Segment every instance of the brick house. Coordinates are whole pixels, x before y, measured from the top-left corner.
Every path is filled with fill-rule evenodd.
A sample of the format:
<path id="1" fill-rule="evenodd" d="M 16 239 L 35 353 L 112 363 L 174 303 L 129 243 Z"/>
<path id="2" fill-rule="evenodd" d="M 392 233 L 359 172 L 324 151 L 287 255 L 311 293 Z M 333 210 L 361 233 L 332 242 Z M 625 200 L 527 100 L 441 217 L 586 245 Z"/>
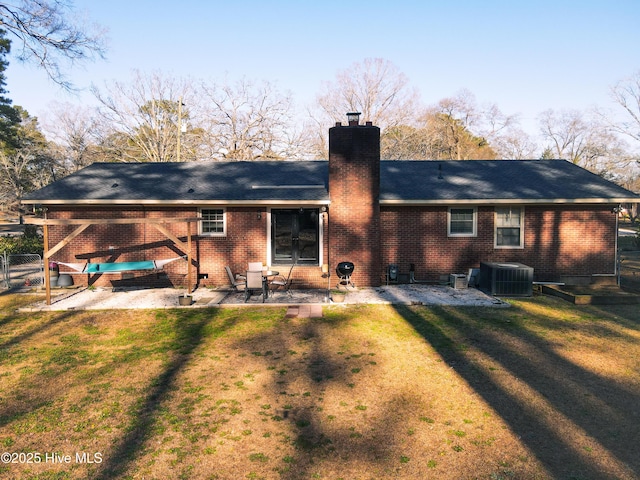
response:
<path id="1" fill-rule="evenodd" d="M 380 128 L 350 120 L 348 125 L 337 124 L 329 132 L 329 161 L 280 161 L 161 163 L 96 163 L 27 196 L 22 203 L 45 207 L 48 223 L 48 248 L 56 247 L 49 259 L 64 262 L 121 262 L 168 258 L 189 252 L 194 276 L 200 286 L 229 284 L 223 267 L 228 266 L 235 272 L 245 271 L 249 261 L 258 261 L 284 272 L 294 262 L 294 286 L 324 288 L 337 282 L 335 267 L 341 260 L 355 263 L 353 279 L 357 286 L 376 286 L 384 282 L 388 264 L 397 264 L 401 273 L 411 270 L 419 281 L 436 281 L 451 273 L 464 273 L 484 262 L 519 262 L 533 267 L 536 281 L 557 281 L 566 276 L 616 275 L 617 217 L 613 210 L 622 202 L 639 202 L 637 195 L 563 160 L 429 161 L 380 161 Z M 130 272 L 76 276 L 75 281 L 111 285 L 135 283 L 185 285 L 187 262 L 179 261 L 166 265 L 161 273 Z M 78 234 L 72 219 L 96 220 Z"/>

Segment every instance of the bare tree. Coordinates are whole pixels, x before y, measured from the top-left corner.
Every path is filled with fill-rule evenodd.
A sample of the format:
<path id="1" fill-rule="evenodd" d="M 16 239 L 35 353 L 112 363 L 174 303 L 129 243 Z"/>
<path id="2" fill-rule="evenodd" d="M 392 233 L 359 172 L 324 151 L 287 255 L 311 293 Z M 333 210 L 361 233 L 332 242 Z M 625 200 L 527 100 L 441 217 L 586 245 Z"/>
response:
<path id="1" fill-rule="evenodd" d="M 633 75 L 625 80 L 621 81 L 612 88 L 612 96 L 614 101 L 623 108 L 627 116 L 626 120 L 614 124 L 618 132 L 628 136 L 634 140 L 640 142 L 640 70 Z"/>
<path id="2" fill-rule="evenodd" d="M 565 110 L 558 112 L 550 109 L 543 112 L 539 118 L 541 133 L 548 143 L 548 147 L 556 158 L 565 159 L 590 170 L 595 171 L 602 170 L 604 165 L 614 163 L 620 160 L 623 147 L 620 141 L 606 125 L 591 115 L 587 115 L 577 110 Z"/>
<path id="3" fill-rule="evenodd" d="M 113 82 L 102 91 L 93 85 L 92 91 L 101 104 L 99 110 L 103 146 L 110 150 L 112 161 L 139 161 L 160 162 L 193 160 L 196 156 L 194 138 L 188 128 L 183 132 L 190 121 L 190 114 L 192 102 L 191 90 L 186 81 L 173 79 L 158 73 L 144 75 L 136 70 L 132 83 Z"/>
<path id="4" fill-rule="evenodd" d="M 104 56 L 104 32 L 96 26 L 92 26 L 84 19 L 74 17 L 74 12 L 70 3 L 60 0 L 17 0 L 12 4 L 5 2 L 0 3 L 0 26 L 18 39 L 17 46 L 19 50 L 18 58 L 23 61 L 31 61 L 39 65 L 53 81 L 68 89 L 72 88 L 72 83 L 68 81 L 63 73 L 61 62 L 66 61 L 71 64 Z"/>
<path id="5" fill-rule="evenodd" d="M 158 74 L 146 75 L 136 72 L 131 83 L 114 82 L 102 91 L 94 86 L 93 91 L 100 104 L 101 137 L 100 147 L 109 151 L 112 161 L 143 161 L 160 162 L 223 158 L 237 160 L 303 158 L 308 150 L 302 130 L 293 123 L 294 113 L 290 94 L 284 94 L 268 82 L 258 83 L 243 79 L 234 84 L 178 80 Z"/>
<path id="6" fill-rule="evenodd" d="M 488 104 L 483 107 L 482 114 L 482 122 L 479 131 L 479 135 L 486 139 L 499 158 L 506 159 L 528 159 L 535 158 L 536 145 L 528 135 L 519 127 L 519 115 L 508 115 L 504 113 L 498 108 L 496 104 Z"/>
<path id="7" fill-rule="evenodd" d="M 388 160 L 414 160 L 437 159 L 438 153 L 433 141 L 426 128 L 421 128 L 405 125 L 399 125 L 386 129 L 381 136 L 381 158 Z"/>
<path id="8" fill-rule="evenodd" d="M 10 153 L 6 153 L 0 150 L 0 188 L 0 202 L 8 207 L 9 211 L 17 211 L 20 200 L 26 191 L 29 191 L 29 182 L 27 177 L 29 172 L 29 168 L 33 159 L 32 155 L 25 150 L 21 150 Z"/>
<path id="9" fill-rule="evenodd" d="M 323 82 L 321 93 L 317 97 L 318 111 L 310 113 L 316 124 L 322 126 L 322 133 L 318 134 L 315 148 L 318 156 L 326 156 L 326 125 L 345 121 L 346 112 L 361 112 L 363 120 L 370 121 L 382 130 L 401 125 L 415 126 L 417 113 L 419 108 L 419 96 L 416 89 L 410 87 L 408 78 L 390 61 L 380 58 L 368 58 L 361 62 L 356 62 L 346 69 L 338 71 L 334 81 Z"/>
<path id="10" fill-rule="evenodd" d="M 464 125 L 464 121 L 438 111 L 429 111 L 424 118 L 426 135 L 429 137 L 432 144 L 432 150 L 438 159 L 465 160 L 492 159 L 497 157 L 496 153 L 489 144 L 484 137 L 475 135 L 469 128 Z"/>
<path id="11" fill-rule="evenodd" d="M 491 141 L 491 145 L 501 159 L 509 159 L 524 160 L 529 159 L 538 158 L 538 146 L 526 132 L 516 127 L 509 127 Z"/>
<path id="12" fill-rule="evenodd" d="M 290 93 L 282 93 L 272 84 L 266 81 L 256 82 L 243 78 L 235 83 L 219 82 L 202 83 L 203 95 L 200 99 L 207 101 L 203 106 L 203 123 L 208 135 L 211 157 L 238 160 L 269 159 L 288 159 L 305 157 L 308 149 L 302 130 L 293 122 L 294 112 L 293 102 Z"/>
<path id="13" fill-rule="evenodd" d="M 518 120 L 517 116 L 504 114 L 496 104 L 490 103 L 480 105 L 477 101 L 473 93 L 466 89 L 462 89 L 453 96 L 442 99 L 435 105 L 428 108 L 422 118 L 423 123 L 427 126 L 434 138 L 434 142 L 439 143 L 442 152 L 448 151 L 448 156 L 453 159 L 477 159 L 510 158 L 512 151 L 508 149 L 500 150 L 509 144 L 511 138 L 517 134 Z"/>
<path id="14" fill-rule="evenodd" d="M 328 159 L 328 131 L 327 126 L 332 124 L 323 116 L 318 116 L 307 109 L 308 119 L 303 126 L 305 137 L 308 140 L 310 152 L 310 156 L 315 159 Z"/>
<path id="15" fill-rule="evenodd" d="M 317 103 L 325 114 L 333 121 L 344 121 L 345 113 L 351 111 L 361 112 L 364 120 L 369 121 L 383 129 L 402 124 L 412 124 L 414 119 L 419 100 L 417 90 L 409 87 L 409 79 L 392 62 L 379 58 L 367 58 L 362 63 L 356 62 L 348 68 L 337 72 L 335 82 L 324 82 L 322 92 L 317 98 Z"/>
<path id="16" fill-rule="evenodd" d="M 50 142 L 50 147 L 59 159 L 59 163 L 64 167 L 65 172 L 72 173 L 96 161 L 103 159 L 99 148 L 100 130 L 95 108 L 83 107 L 66 103 L 57 103 L 52 106 L 51 114 L 44 123 L 44 129 Z"/>
<path id="17" fill-rule="evenodd" d="M 445 117 L 456 120 L 459 125 L 469 130 L 478 128 L 481 121 L 482 112 L 481 112 L 474 95 L 468 89 L 462 89 L 453 96 L 442 99 L 434 106 L 427 110 L 436 114 L 438 113 Z"/>

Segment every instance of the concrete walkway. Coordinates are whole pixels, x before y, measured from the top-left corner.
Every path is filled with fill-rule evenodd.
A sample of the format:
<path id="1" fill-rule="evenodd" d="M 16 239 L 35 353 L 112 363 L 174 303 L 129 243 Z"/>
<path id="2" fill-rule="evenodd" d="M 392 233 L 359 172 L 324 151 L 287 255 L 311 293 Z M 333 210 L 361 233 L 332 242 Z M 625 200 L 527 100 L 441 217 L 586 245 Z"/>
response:
<path id="1" fill-rule="evenodd" d="M 316 304 L 308 304 L 304 305 L 289 306 L 287 310 L 286 317 L 290 318 L 294 317 L 303 318 L 321 318 L 323 315 L 322 309 L 322 305 Z"/>

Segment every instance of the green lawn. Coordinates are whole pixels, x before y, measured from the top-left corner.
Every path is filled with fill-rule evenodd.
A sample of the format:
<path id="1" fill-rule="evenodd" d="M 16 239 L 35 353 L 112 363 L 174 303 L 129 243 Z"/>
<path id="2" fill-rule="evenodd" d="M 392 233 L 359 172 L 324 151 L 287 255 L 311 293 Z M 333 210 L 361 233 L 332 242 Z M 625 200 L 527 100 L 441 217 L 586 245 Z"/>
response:
<path id="1" fill-rule="evenodd" d="M 0 478 L 23 479 L 241 479 L 245 478 L 286 479 L 462 479 L 631 479 L 640 477 L 638 442 L 640 435 L 640 320 L 637 306 L 579 307 L 548 297 L 511 301 L 512 308 L 442 308 L 375 306 L 325 307 L 323 319 L 285 319 L 285 309 L 251 308 L 18 313 L 16 309 L 34 298 L 0 293 L 0 452 L 7 452 L 0 464 Z"/>

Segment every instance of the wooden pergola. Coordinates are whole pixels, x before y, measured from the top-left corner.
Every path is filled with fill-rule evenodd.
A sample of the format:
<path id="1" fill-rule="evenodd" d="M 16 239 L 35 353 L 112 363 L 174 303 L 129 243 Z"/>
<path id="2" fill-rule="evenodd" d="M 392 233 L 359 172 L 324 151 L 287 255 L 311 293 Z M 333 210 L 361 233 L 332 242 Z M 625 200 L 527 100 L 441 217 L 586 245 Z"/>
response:
<path id="1" fill-rule="evenodd" d="M 50 274 L 48 266 L 50 258 L 79 235 L 91 225 L 109 225 L 140 224 L 151 225 L 175 244 L 181 251 L 187 255 L 187 287 L 188 293 L 192 293 L 192 243 L 191 224 L 200 221 L 200 218 L 133 218 L 101 219 L 49 219 L 27 218 L 24 223 L 43 226 L 44 252 L 43 256 L 46 294 L 46 304 L 51 306 L 51 297 Z M 49 235 L 48 228 L 51 224 L 61 226 L 78 225 L 77 228 L 54 246 L 49 249 Z M 167 229 L 166 224 L 187 223 L 187 240 L 186 244 Z"/>

